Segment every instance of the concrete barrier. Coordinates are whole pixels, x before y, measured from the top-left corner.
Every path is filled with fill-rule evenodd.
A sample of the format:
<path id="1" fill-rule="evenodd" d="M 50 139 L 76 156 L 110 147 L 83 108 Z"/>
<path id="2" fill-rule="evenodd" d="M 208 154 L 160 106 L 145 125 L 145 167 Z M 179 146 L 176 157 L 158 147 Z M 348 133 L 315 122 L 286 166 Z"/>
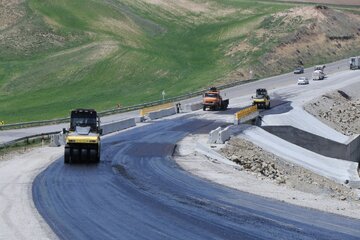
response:
<path id="1" fill-rule="evenodd" d="M 231 132 L 230 131 L 230 126 L 229 126 L 224 129 L 219 131 L 219 133 L 218 138 L 216 143 L 221 144 L 223 144 L 230 139 Z"/>
<path id="2" fill-rule="evenodd" d="M 187 112 L 196 111 L 200 109 L 202 109 L 203 105 L 202 102 L 197 102 L 199 103 L 186 104 L 183 109 L 184 112 Z"/>
<path id="3" fill-rule="evenodd" d="M 50 147 L 58 147 L 62 145 L 60 141 L 60 134 L 54 134 L 56 135 L 51 135 L 50 140 Z"/>
<path id="4" fill-rule="evenodd" d="M 221 131 L 221 127 L 219 127 L 214 130 L 210 131 L 208 141 L 209 144 L 213 144 L 217 143 L 219 136 L 219 132 Z"/>
<path id="5" fill-rule="evenodd" d="M 213 130 L 209 133 L 208 143 L 211 144 L 223 144 L 230 139 L 231 133 L 230 126 L 227 127 L 223 129 L 220 127 L 217 128 Z"/>
<path id="6" fill-rule="evenodd" d="M 354 162 L 359 162 L 360 164 L 360 135 L 358 134 L 356 135 L 355 135 L 350 139 L 346 142 L 347 148 L 347 152 L 348 160 Z"/>
<path id="7" fill-rule="evenodd" d="M 139 117 L 135 117 L 135 121 L 136 123 L 140 123 L 145 121 L 145 117 L 141 116 L 137 116 Z"/>
<path id="8" fill-rule="evenodd" d="M 234 121 L 234 125 L 238 125 L 240 124 L 256 118 L 259 116 L 259 110 L 258 112 L 257 106 L 252 106 L 245 108 L 241 110 L 236 113 L 235 112 Z"/>
<path id="9" fill-rule="evenodd" d="M 102 135 L 106 135 L 114 132 L 126 129 L 132 127 L 136 126 L 135 118 L 129 118 L 131 119 L 127 119 L 113 122 L 102 125 L 101 128 L 103 132 Z M 66 143 L 66 135 L 65 135 L 61 132 L 58 134 L 51 135 L 50 142 L 50 147 L 56 147 L 67 144 Z"/>
<path id="10" fill-rule="evenodd" d="M 114 132 L 126 129 L 132 127 L 136 126 L 135 118 L 129 118 L 131 119 L 127 119 L 113 122 L 105 124 L 101 126 L 102 132 L 103 130 L 102 135 L 106 135 Z M 61 146 L 66 144 L 66 135 L 64 135 L 61 131 L 59 134 L 51 135 L 50 146 L 53 147 Z"/>
<path id="11" fill-rule="evenodd" d="M 148 118 L 152 120 L 158 119 L 161 118 L 168 116 L 174 115 L 176 114 L 176 110 L 175 107 L 170 107 L 172 108 L 169 108 L 157 111 L 151 112 L 148 113 Z"/>
<path id="12" fill-rule="evenodd" d="M 104 135 L 118 131 L 132 127 L 136 126 L 135 118 L 129 118 L 131 119 L 127 119 L 114 122 L 103 125 L 101 127 L 103 131 L 102 135 L 103 134 Z"/>
<path id="13" fill-rule="evenodd" d="M 145 116 L 149 114 L 151 112 L 155 112 L 160 110 L 167 109 L 173 107 L 174 107 L 174 103 L 164 103 L 166 104 L 157 105 L 141 109 L 140 112 L 140 116 L 144 117 Z"/>
<path id="14" fill-rule="evenodd" d="M 59 141 L 60 145 L 65 145 L 66 143 L 66 135 L 62 133 L 64 132 L 60 132 L 59 135 Z"/>
<path id="15" fill-rule="evenodd" d="M 346 160 L 354 162 L 360 162 L 360 137 L 358 134 L 345 143 L 341 143 L 319 136 L 296 128 L 291 126 L 263 126 L 262 128 L 267 131 L 287 141 L 311 151 L 319 154 L 328 157 Z"/>

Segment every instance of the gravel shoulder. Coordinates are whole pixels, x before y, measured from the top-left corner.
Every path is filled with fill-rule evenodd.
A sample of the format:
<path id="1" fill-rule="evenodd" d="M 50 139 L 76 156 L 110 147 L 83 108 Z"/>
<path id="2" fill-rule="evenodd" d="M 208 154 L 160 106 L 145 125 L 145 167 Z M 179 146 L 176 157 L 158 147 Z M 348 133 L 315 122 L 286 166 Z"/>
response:
<path id="1" fill-rule="evenodd" d="M 23 151 L 13 152 L 0 157 L 0 239 L 58 239 L 41 217 L 36 209 L 32 200 L 32 183 L 35 177 L 51 163 L 60 157 L 64 148 L 57 148 L 41 147 Z"/>

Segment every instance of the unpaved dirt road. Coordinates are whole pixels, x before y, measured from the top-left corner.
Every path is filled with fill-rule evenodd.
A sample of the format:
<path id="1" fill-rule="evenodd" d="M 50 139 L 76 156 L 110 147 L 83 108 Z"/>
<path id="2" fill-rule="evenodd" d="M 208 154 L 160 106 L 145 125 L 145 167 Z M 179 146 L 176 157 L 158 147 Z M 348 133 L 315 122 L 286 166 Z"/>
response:
<path id="1" fill-rule="evenodd" d="M 34 178 L 50 163 L 62 154 L 63 148 L 54 148 L 45 147 L 38 148 L 21 153 L 11 153 L 0 158 L 0 239 L 14 240 L 23 239 L 58 239 L 41 217 L 37 211 L 32 200 L 32 183 Z"/>

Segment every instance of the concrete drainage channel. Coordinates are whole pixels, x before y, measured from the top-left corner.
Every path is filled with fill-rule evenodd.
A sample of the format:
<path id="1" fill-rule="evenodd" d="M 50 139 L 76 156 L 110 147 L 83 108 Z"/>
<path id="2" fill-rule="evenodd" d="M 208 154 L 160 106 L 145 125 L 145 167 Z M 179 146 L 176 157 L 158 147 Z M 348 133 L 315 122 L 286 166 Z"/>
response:
<path id="1" fill-rule="evenodd" d="M 346 160 L 354 162 L 360 162 L 360 135 L 355 136 L 345 143 L 341 143 L 319 136 L 299 129 L 291 126 L 263 126 L 262 128 L 268 132 L 294 144 L 306 149 L 324 156 Z"/>
<path id="2" fill-rule="evenodd" d="M 261 117 L 258 110 L 252 107 L 248 107 L 234 114 L 234 126 L 228 126 L 223 129 L 219 127 L 209 132 L 208 140 L 208 144 L 223 144 L 230 139 L 232 132 L 236 132 L 237 126 L 245 122 L 249 122 L 262 128 L 272 134 L 293 144 L 308 150 L 326 157 L 344 160 L 352 162 L 358 163 L 358 172 L 360 178 L 360 135 L 357 135 L 350 139 L 345 143 L 340 143 L 290 126 L 259 126 L 261 122 Z M 206 151 L 200 151 L 210 157 Z M 214 152 L 210 149 L 207 150 L 210 151 L 214 156 Z M 216 157 L 217 160 L 220 157 Z"/>
<path id="3" fill-rule="evenodd" d="M 319 136 L 296 128 L 291 126 L 262 126 L 261 128 L 270 133 L 278 137 L 303 148 L 327 157 L 345 160 L 348 161 L 358 163 L 358 168 L 357 170 L 360 178 L 360 135 L 355 135 L 346 142 L 345 143 L 341 143 Z M 356 183 L 356 187 L 360 189 L 360 183 Z"/>

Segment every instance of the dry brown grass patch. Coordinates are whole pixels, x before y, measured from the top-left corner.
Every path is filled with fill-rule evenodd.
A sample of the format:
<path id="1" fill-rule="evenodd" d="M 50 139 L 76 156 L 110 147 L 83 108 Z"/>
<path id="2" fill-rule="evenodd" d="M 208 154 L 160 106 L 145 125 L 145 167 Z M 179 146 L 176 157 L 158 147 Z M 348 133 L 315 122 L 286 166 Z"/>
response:
<path id="1" fill-rule="evenodd" d="M 24 8 L 20 5 L 25 1 L 21 0 L 0 0 L 0 30 L 3 30 L 12 26 L 18 23 L 20 20 L 25 14 Z"/>

